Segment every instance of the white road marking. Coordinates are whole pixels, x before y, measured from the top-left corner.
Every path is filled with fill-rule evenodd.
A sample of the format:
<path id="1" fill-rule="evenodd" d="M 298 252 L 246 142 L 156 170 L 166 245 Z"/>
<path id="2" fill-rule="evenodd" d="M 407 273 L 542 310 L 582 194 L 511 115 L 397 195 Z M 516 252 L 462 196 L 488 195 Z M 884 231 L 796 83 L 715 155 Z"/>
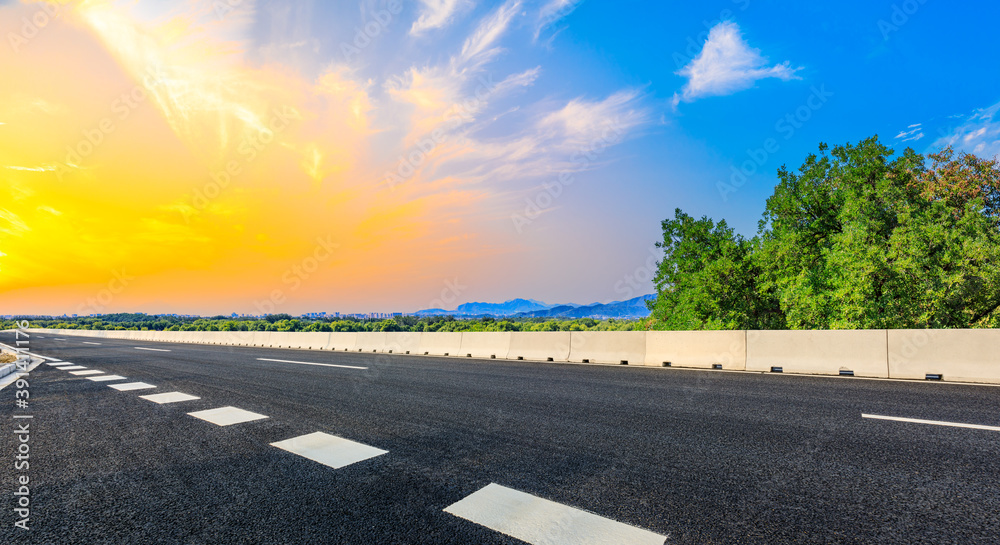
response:
<path id="1" fill-rule="evenodd" d="M 446 508 L 446 512 L 507 535 L 535 545 L 599 545 L 608 544 L 663 545 L 667 537 L 515 490 L 493 483 Z"/>
<path id="2" fill-rule="evenodd" d="M 61 341 L 65 342 L 65 339 L 57 338 L 53 339 L 57 341 Z"/>
<path id="3" fill-rule="evenodd" d="M 69 366 L 58 367 L 59 370 L 69 371 L 86 369 L 86 366 L 71 365 Z"/>
<path id="4" fill-rule="evenodd" d="M 46 362 L 46 364 L 53 367 L 57 367 L 67 365 L 72 365 L 71 363 L 67 362 Z"/>
<path id="5" fill-rule="evenodd" d="M 286 360 L 263 358 L 257 358 L 258 360 L 263 361 L 297 364 L 319 366 L 335 367 L 339 368 L 356 369 L 362 370 L 369 369 L 366 367 L 354 366 L 330 364 Z"/>
<path id="6" fill-rule="evenodd" d="M 69 374 L 80 376 L 83 376 L 100 374 L 104 374 L 104 371 L 89 369 L 91 370 L 73 371 Z"/>
<path id="7" fill-rule="evenodd" d="M 116 389 L 120 391 L 130 391 L 135 390 L 155 388 L 155 386 L 147 383 L 141 382 L 133 382 L 131 383 L 124 383 L 114 384 L 108 385 L 112 388 Z"/>
<path id="8" fill-rule="evenodd" d="M 957 423 L 941 421 L 925 420 L 877 415 L 867 414 L 862 414 L 862 418 L 896 421 L 921 424 L 944 426 L 965 428 L 995 431 L 1000 431 L 1000 427 L 973 424 Z"/>
<path id="9" fill-rule="evenodd" d="M 171 352 L 171 350 L 165 349 L 146 348 L 142 347 L 134 347 L 135 349 L 140 350 L 150 351 L 167 352 Z"/>
<path id="10" fill-rule="evenodd" d="M 256 413 L 229 406 L 214 409 L 199 411 L 188 413 L 189 415 L 212 423 L 221 426 L 226 426 L 240 423 L 270 418 L 267 416 Z"/>
<path id="11" fill-rule="evenodd" d="M 47 357 L 33 352 L 29 352 L 29 353 L 32 357 L 36 357 L 52 362 L 59 362 L 63 360 L 61 360 L 57 358 Z"/>
<path id="12" fill-rule="evenodd" d="M 271 445 L 336 469 L 387 453 L 388 451 L 383 450 L 336 436 L 320 432 L 313 433 L 273 443 Z"/>
<path id="13" fill-rule="evenodd" d="M 92 376 L 84 377 L 89 380 L 97 382 L 101 382 L 119 380 L 123 380 L 127 378 L 119 375 L 104 375 L 100 376 Z"/>
<path id="14" fill-rule="evenodd" d="M 92 342 L 88 342 L 84 341 L 81 343 L 91 345 L 101 345 L 101 343 Z"/>
<path id="15" fill-rule="evenodd" d="M 155 394 L 140 396 L 138 397 L 160 404 L 173 403 L 200 399 L 199 397 L 179 392 L 166 392 L 168 393 Z"/>

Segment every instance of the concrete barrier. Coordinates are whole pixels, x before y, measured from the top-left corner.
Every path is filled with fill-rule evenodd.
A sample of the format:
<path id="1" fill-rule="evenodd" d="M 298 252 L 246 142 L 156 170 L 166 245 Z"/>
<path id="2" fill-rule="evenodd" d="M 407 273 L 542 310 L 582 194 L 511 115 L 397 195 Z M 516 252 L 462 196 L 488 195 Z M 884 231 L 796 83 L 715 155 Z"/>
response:
<path id="1" fill-rule="evenodd" d="M 330 339 L 326 349 L 338 351 L 352 351 L 357 344 L 357 333 L 353 332 L 334 332 L 330 334 Z"/>
<path id="2" fill-rule="evenodd" d="M 358 332 L 356 335 L 356 343 L 353 349 L 354 352 L 363 352 L 367 353 L 382 352 L 386 349 L 386 332 Z"/>
<path id="3" fill-rule="evenodd" d="M 506 359 L 510 348 L 510 342 L 511 332 L 462 332 L 461 346 L 457 355 L 466 357 Z"/>
<path id="4" fill-rule="evenodd" d="M 929 376 L 957 382 L 1000 383 L 1000 329 L 985 330 L 713 331 L 597 332 L 409 333 L 220 332 L 33 329 L 27 331 L 53 337 L 89 337 L 144 342 L 174 342 L 316 349 L 356 350 L 418 354 L 507 358 L 534 361 L 588 361 L 596 363 L 618 363 L 624 359 L 631 365 L 641 364 L 659 366 L 667 362 L 676 367 L 710 368 L 716 366 L 726 369 L 768 372 L 779 367 L 783 372 L 837 375 L 850 370 L 855 376 L 923 380 Z"/>
<path id="5" fill-rule="evenodd" d="M 420 347 L 420 340 L 422 333 L 416 332 L 390 332 L 386 334 L 385 345 L 385 352 L 395 354 L 417 354 Z"/>
<path id="6" fill-rule="evenodd" d="M 571 332 L 511 332 L 510 347 L 508 351 L 507 359 L 515 360 L 520 359 L 531 361 L 568 361 L 571 345 Z"/>
<path id="7" fill-rule="evenodd" d="M 285 332 L 269 332 L 269 343 L 268 347 L 277 348 L 289 348 L 296 344 L 294 337 L 297 333 Z"/>
<path id="8" fill-rule="evenodd" d="M 568 361 L 585 363 L 620 364 L 630 364 L 643 365 L 645 361 L 646 340 L 644 331 L 572 331 L 571 336 L 571 345 Z"/>
<path id="9" fill-rule="evenodd" d="M 270 346 L 278 348 L 304 349 L 321 350 L 329 344 L 329 339 L 330 333 L 318 332 L 269 332 L 269 338 Z"/>
<path id="10" fill-rule="evenodd" d="M 722 369 L 744 370 L 746 363 L 746 333 L 742 331 L 648 331 L 646 335 L 645 365 L 656 366 L 667 366 L 694 368 L 712 368 L 720 365 Z"/>
<path id="11" fill-rule="evenodd" d="M 237 346 L 245 346 L 252 345 L 254 334 L 256 332 L 250 331 L 229 331 L 224 337 L 224 343 L 228 345 Z"/>
<path id="12" fill-rule="evenodd" d="M 455 356 L 459 354 L 461 347 L 462 332 L 425 332 L 420 334 L 420 342 L 417 351 L 418 354 Z"/>
<path id="13" fill-rule="evenodd" d="M 215 331 L 202 332 L 202 340 L 205 344 L 218 345 L 224 344 L 228 340 L 230 332 Z"/>
<path id="14" fill-rule="evenodd" d="M 954 329 L 950 330 L 887 330 L 889 377 L 896 379 L 918 379 L 937 378 L 948 381 L 1000 384 L 1000 329 Z"/>
<path id="15" fill-rule="evenodd" d="M 835 375 L 839 374 L 865 377 L 888 378 L 886 330 L 811 330 L 777 331 L 747 331 L 746 370 L 764 372 L 779 371 L 789 373 Z"/>

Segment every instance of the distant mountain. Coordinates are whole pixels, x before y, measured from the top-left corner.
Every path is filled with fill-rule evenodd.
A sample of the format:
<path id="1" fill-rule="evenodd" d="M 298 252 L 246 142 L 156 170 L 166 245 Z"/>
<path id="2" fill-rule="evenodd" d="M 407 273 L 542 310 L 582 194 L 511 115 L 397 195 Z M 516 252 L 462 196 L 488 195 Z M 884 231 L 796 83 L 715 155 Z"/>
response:
<path id="1" fill-rule="evenodd" d="M 421 310 L 413 314 L 420 316 L 439 315 L 470 316 L 509 316 L 524 312 L 541 311 L 552 307 L 539 301 L 524 299 L 515 299 L 501 303 L 495 303 L 473 302 L 460 305 L 453 311 L 449 311 L 437 308 Z"/>
<path id="2" fill-rule="evenodd" d="M 519 313 L 545 310 L 552 306 L 533 300 L 519 299 L 515 299 L 506 302 L 497 304 L 476 302 L 463 304 L 457 307 L 456 312 L 464 314 L 478 315 L 482 314 L 503 315 L 513 315 Z"/>
<path id="3" fill-rule="evenodd" d="M 605 304 L 599 303 L 588 305 L 567 304 L 555 305 L 548 305 L 540 301 L 524 299 L 516 299 L 500 303 L 487 303 L 477 302 L 462 304 L 452 311 L 441 309 L 427 309 L 414 312 L 418 316 L 436 316 L 449 315 L 459 317 L 495 316 L 580 318 L 584 317 L 599 318 L 616 318 L 633 319 L 650 316 L 645 304 L 645 300 L 654 299 L 655 295 L 650 294 L 625 301 L 617 301 Z"/>
<path id="4" fill-rule="evenodd" d="M 632 319 L 649 317 L 650 312 L 646 306 L 646 301 L 655 299 L 655 293 L 623 301 L 615 301 L 607 304 L 595 303 L 590 305 L 580 306 L 562 305 L 543 310 L 521 313 L 514 316 L 518 317 L 527 317 L 592 318 L 615 318 Z"/>

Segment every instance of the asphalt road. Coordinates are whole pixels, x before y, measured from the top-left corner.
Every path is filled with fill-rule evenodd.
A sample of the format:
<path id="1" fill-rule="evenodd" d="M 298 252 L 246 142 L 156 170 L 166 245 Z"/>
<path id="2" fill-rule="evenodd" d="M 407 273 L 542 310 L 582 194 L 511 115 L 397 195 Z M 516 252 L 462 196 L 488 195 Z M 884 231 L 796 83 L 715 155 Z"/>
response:
<path id="1" fill-rule="evenodd" d="M 862 418 L 862 413 L 1000 427 L 1000 387 L 688 370 L 189 345 L 42 335 L 29 343 L 34 352 L 127 379 L 102 383 L 43 364 L 29 375 L 29 408 L 15 407 L 15 385 L 0 390 L 0 493 L 0 543 L 169 543 L 506 544 L 523 542 L 444 510 L 492 483 L 665 536 L 668 544 L 878 543 L 883 544 L 995 544 L 1000 542 L 1000 431 Z M 336 469 L 269 444 L 320 431 L 388 452 Z M 228 405 L 269 417 L 221 427 L 186 414 Z M 14 528 L 17 477 L 30 476 L 30 531 Z M 15 426 L 30 421 L 30 470 L 13 467 L 19 444 Z M 175 391 L 201 398 L 162 406 L 138 396 Z M 120 392 L 108 385 L 138 380 L 154 385 L 153 389 Z M 336 367 L 262 361 L 258 357 L 349 366 Z M 0 342 L 12 343 L 13 334 L 1 334 Z"/>

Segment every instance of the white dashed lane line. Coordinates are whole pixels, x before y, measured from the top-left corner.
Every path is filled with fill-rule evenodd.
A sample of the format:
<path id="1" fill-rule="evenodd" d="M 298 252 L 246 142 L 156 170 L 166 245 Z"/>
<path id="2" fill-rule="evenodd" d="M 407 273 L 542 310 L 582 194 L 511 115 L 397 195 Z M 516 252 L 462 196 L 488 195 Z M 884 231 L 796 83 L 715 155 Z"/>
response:
<path id="1" fill-rule="evenodd" d="M 91 345 L 101 345 L 101 343 L 92 342 L 88 342 L 84 341 L 81 343 Z"/>
<path id="2" fill-rule="evenodd" d="M 601 545 L 611 543 L 637 545 L 663 545 L 667 537 L 519 491 L 492 483 L 482 489 L 446 508 L 446 512 L 512 537 L 536 545 Z"/>
<path id="3" fill-rule="evenodd" d="M 1000 431 L 1000 427 L 974 424 L 957 423 L 941 421 L 926 420 L 878 415 L 868 414 L 862 414 L 862 418 L 895 421 L 910 423 L 964 428 L 994 431 Z"/>
<path id="4" fill-rule="evenodd" d="M 146 348 L 144 347 L 134 347 L 135 349 L 140 350 L 148 351 L 167 352 L 171 352 L 171 350 L 167 349 Z"/>
<path id="5" fill-rule="evenodd" d="M 331 367 L 340 368 L 364 370 L 369 369 L 366 367 L 331 364 L 286 360 L 263 358 L 256 358 L 260 361 L 276 362 L 306 365 Z"/>
<path id="6" fill-rule="evenodd" d="M 114 384 L 108 385 L 112 388 L 116 389 L 120 391 L 127 391 L 156 388 L 154 387 L 156 386 L 142 382 L 134 382 L 130 383 L 126 383 Z"/>
<path id="7" fill-rule="evenodd" d="M 234 407 L 228 406 L 219 408 L 188 413 L 189 415 L 209 422 L 221 426 L 227 426 L 240 423 L 270 418 L 268 416 L 255 413 Z"/>
<path id="8" fill-rule="evenodd" d="M 140 396 L 139 397 L 159 404 L 163 404 L 187 401 L 200 399 L 199 397 L 179 392 L 166 392 L 168 393 L 155 394 Z"/>
<path id="9" fill-rule="evenodd" d="M 123 380 L 127 377 L 116 375 L 102 375 L 100 376 L 92 376 L 84 377 L 89 380 L 97 382 L 103 382 L 110 381 Z"/>
<path id="10" fill-rule="evenodd" d="M 84 376 L 91 375 L 104 374 L 104 371 L 89 369 L 91 370 L 73 371 L 70 374 L 78 376 Z"/>
<path id="11" fill-rule="evenodd" d="M 321 432 L 312 433 L 273 443 L 271 445 L 336 469 L 388 453 L 387 451 L 339 437 Z"/>

